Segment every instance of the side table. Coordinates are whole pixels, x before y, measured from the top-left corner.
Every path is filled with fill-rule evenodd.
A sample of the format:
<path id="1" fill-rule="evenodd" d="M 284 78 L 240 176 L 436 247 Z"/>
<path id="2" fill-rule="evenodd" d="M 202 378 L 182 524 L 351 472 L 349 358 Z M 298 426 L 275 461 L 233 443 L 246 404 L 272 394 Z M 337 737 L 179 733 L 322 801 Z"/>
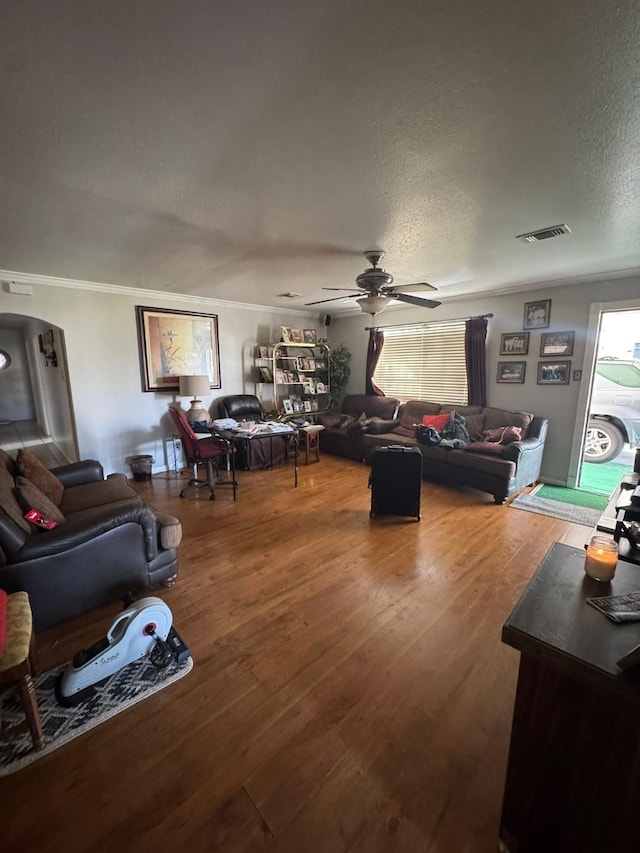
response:
<path id="1" fill-rule="evenodd" d="M 622 673 L 615 662 L 640 643 L 640 623 L 615 624 L 586 603 L 588 597 L 638 592 L 640 581 L 637 567 L 621 561 L 611 584 L 600 583 L 584 575 L 584 550 L 554 543 L 504 625 L 501 640 L 521 653 L 500 830 L 500 850 L 514 853 L 594 853 L 604 850 L 629 853 L 638 849 L 637 808 L 640 797 L 640 736 L 638 726 L 640 711 L 640 680 L 638 672 Z"/>
<path id="2" fill-rule="evenodd" d="M 299 436 L 301 448 L 305 454 L 305 465 L 311 464 L 320 460 L 320 456 L 319 433 L 324 429 L 323 425 L 317 425 L 313 424 L 299 429 L 300 436 Z"/>

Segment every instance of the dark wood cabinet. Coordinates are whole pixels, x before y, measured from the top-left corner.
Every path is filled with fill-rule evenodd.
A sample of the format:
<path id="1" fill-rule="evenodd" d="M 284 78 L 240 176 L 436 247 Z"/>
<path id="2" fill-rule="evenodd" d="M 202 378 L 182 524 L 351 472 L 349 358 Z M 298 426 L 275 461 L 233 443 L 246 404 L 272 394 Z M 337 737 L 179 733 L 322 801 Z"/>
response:
<path id="1" fill-rule="evenodd" d="M 640 643 L 640 623 L 616 625 L 585 602 L 590 597 L 640 591 L 640 568 L 620 561 L 612 584 L 603 584 L 584 575 L 585 551 L 557 543 L 553 545 L 503 627 L 502 640 L 521 653 L 500 833 L 501 849 L 515 853 L 628 853 L 640 849 L 640 826 L 636 818 L 640 804 L 640 672 L 621 673 L 615 662 Z"/>

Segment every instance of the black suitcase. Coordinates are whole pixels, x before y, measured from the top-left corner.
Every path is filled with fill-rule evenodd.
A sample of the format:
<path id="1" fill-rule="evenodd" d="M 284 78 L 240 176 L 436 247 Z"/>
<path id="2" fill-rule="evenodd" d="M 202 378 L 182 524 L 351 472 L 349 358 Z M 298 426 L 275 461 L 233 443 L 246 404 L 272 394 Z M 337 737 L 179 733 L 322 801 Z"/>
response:
<path id="1" fill-rule="evenodd" d="M 370 516 L 383 515 L 412 516 L 420 521 L 420 505 L 422 478 L 422 452 L 416 447 L 405 447 L 398 444 L 374 450 L 371 459 L 371 471 L 369 481 L 371 492 L 371 505 Z"/>

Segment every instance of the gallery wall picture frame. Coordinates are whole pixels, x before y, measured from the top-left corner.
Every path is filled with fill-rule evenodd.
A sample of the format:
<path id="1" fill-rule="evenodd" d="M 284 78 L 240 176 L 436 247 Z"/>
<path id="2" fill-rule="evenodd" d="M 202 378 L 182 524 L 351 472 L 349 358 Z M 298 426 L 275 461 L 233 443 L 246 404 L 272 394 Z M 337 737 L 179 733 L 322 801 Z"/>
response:
<path id="1" fill-rule="evenodd" d="M 564 331 L 542 334 L 540 344 L 540 357 L 560 357 L 573 355 L 575 331 Z"/>
<path id="2" fill-rule="evenodd" d="M 550 324 L 551 306 L 551 299 L 525 303 L 524 308 L 523 330 L 548 328 Z"/>
<path id="3" fill-rule="evenodd" d="M 497 383 L 521 384 L 525 382 L 526 366 L 526 361 L 499 361 L 497 365 Z"/>
<path id="4" fill-rule="evenodd" d="M 528 355 L 530 332 L 523 332 L 505 333 L 501 334 L 500 345 L 500 355 Z"/>
<path id="5" fill-rule="evenodd" d="M 537 385 L 567 385 L 570 383 L 571 369 L 571 361 L 557 360 L 552 361 L 538 362 Z"/>
<path id="6" fill-rule="evenodd" d="M 179 376 L 184 375 L 208 375 L 211 389 L 220 389 L 221 383 L 218 324 L 217 315 L 136 305 L 136 315 L 142 387 L 143 392 L 179 391 Z"/>

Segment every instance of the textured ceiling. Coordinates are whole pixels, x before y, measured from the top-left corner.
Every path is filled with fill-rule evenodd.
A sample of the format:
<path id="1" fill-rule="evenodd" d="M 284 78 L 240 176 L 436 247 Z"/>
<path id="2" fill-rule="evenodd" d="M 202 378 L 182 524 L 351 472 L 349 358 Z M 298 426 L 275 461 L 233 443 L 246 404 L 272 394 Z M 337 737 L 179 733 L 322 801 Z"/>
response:
<path id="1" fill-rule="evenodd" d="M 438 286 L 439 296 L 471 294 L 538 281 L 601 274 L 640 267 L 638 140 L 640 136 L 640 7 L 637 2 L 590 0 L 472 3 L 467 0 L 364 0 L 193 2 L 186 0 L 39 0 L 4 0 L 1 13 L 0 48 L 0 269 L 176 292 L 263 305 L 295 307 L 329 296 L 321 287 L 350 287 L 366 265 L 362 251 L 378 247 L 388 251 L 384 264 L 398 283 L 427 280 Z M 518 233 L 567 222 L 573 234 L 531 246 L 513 239 Z M 334 312 L 354 305 L 337 301 L 328 306 Z M 277 296 L 289 290 L 303 295 L 292 300 Z"/>

